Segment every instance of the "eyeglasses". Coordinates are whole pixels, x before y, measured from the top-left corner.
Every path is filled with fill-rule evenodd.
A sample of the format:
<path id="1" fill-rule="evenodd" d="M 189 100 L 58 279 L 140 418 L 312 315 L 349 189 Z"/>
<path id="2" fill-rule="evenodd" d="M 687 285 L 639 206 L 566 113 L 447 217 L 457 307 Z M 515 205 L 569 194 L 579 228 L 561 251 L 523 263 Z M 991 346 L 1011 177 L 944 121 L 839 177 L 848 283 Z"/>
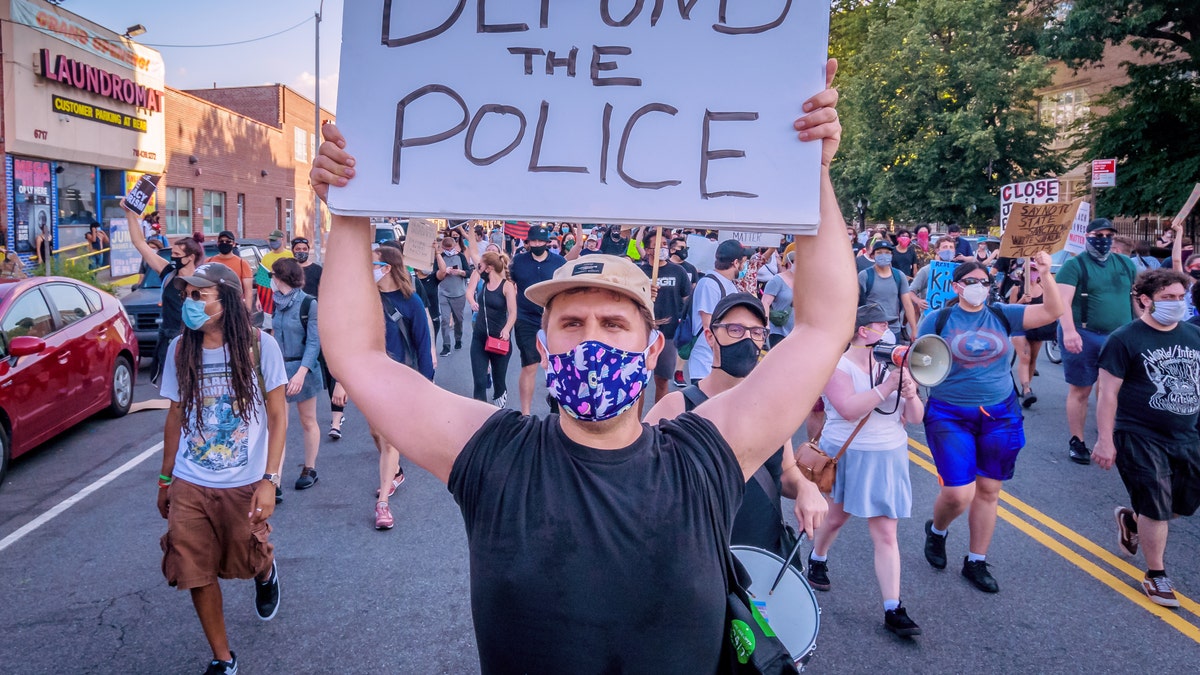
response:
<path id="1" fill-rule="evenodd" d="M 753 340 L 761 342 L 766 339 L 768 332 L 768 328 L 759 326 L 749 327 L 741 324 L 731 323 L 718 323 L 711 324 L 711 328 L 723 328 L 730 337 L 736 340 L 743 339 L 748 333 Z"/>
<path id="2" fill-rule="evenodd" d="M 992 282 L 986 279 L 972 278 L 965 278 L 958 282 L 965 286 L 972 286 L 976 285 L 991 286 Z"/>
<path id="3" fill-rule="evenodd" d="M 198 290 L 193 290 L 187 295 L 193 300 L 207 303 L 216 300 L 216 298 L 208 298 L 204 296 L 202 291 Z"/>

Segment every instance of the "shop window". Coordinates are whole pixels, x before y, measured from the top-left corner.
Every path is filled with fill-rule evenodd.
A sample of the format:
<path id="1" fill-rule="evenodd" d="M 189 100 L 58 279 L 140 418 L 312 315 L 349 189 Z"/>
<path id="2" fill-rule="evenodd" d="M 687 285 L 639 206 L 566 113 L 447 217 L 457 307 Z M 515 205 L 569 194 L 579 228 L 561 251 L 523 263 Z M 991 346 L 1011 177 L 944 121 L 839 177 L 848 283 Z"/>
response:
<path id="1" fill-rule="evenodd" d="M 163 212 L 166 224 L 166 235 L 171 236 L 184 236 L 191 235 L 193 231 L 192 222 L 192 192 L 191 188 L 166 187 L 166 203 Z"/>
<path id="2" fill-rule="evenodd" d="M 205 234 L 216 234 L 226 229 L 225 224 L 225 193 L 205 190 L 203 194 L 203 230 Z"/>
<path id="3" fill-rule="evenodd" d="M 66 247 L 84 242 L 84 235 L 93 221 L 98 220 L 96 213 L 97 208 L 96 173 L 95 167 L 64 162 L 56 164 L 60 170 L 57 177 L 59 220 L 59 247 Z"/>

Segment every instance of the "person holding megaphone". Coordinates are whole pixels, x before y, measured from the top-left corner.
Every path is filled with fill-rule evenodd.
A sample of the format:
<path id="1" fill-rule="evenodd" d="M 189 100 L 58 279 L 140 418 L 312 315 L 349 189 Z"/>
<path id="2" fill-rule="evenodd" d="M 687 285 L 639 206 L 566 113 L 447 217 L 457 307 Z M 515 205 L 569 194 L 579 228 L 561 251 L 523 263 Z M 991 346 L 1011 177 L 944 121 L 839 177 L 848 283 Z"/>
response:
<path id="1" fill-rule="evenodd" d="M 992 594 L 1000 590 L 985 561 L 995 527 L 998 498 L 1003 482 L 1013 478 L 1017 456 L 1025 442 L 1022 413 L 1010 370 L 1012 348 L 1010 337 L 1055 322 L 1065 309 L 1052 275 L 1042 276 L 1044 305 L 986 304 L 993 281 L 985 265 L 972 261 L 960 264 L 952 275 L 952 287 L 958 296 L 956 304 L 928 314 L 919 325 L 918 336 L 936 335 L 946 340 L 952 361 L 946 379 L 931 388 L 924 423 L 928 442 L 942 485 L 934 506 L 933 518 L 926 523 L 925 557 L 932 567 L 943 570 L 947 566 L 946 543 L 948 526 L 969 507 L 969 548 L 961 573 L 978 589 Z M 1051 258 L 1044 250 L 1033 257 L 1039 269 L 1050 269 Z"/>

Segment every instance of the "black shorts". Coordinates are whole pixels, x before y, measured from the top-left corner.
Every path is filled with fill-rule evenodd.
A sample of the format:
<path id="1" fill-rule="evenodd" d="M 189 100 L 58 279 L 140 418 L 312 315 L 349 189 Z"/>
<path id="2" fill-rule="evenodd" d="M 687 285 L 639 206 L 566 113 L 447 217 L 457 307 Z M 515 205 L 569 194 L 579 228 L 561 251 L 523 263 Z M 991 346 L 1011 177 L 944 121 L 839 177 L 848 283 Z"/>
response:
<path id="1" fill-rule="evenodd" d="M 1132 507 L 1136 513 L 1158 521 L 1169 521 L 1173 515 L 1190 516 L 1200 507 L 1200 450 L 1195 443 L 1167 443 L 1135 433 L 1116 431 L 1114 435 L 1117 468 L 1129 494 Z"/>
<path id="2" fill-rule="evenodd" d="M 521 366 L 526 367 L 539 363 L 541 358 L 537 348 L 537 334 L 540 329 L 540 325 L 528 323 L 519 320 L 514 324 L 513 337 L 520 353 Z"/>

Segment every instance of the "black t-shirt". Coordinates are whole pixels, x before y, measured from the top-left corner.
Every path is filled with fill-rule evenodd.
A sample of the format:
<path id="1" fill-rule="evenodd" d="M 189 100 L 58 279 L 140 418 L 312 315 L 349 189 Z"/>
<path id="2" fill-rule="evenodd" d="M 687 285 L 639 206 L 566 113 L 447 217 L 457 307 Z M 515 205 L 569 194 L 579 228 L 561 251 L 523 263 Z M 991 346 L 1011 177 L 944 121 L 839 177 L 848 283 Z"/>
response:
<path id="1" fill-rule="evenodd" d="M 698 282 L 701 275 L 695 266 L 685 260 L 678 264 L 687 272 L 693 289 Z"/>
<path id="2" fill-rule="evenodd" d="M 1129 432 L 1173 443 L 1200 443 L 1196 422 L 1200 416 L 1200 329 L 1193 324 L 1181 322 L 1171 331 L 1159 331 L 1138 319 L 1110 333 L 1099 356 L 1099 367 L 1123 380 L 1118 395 L 1115 430 Z"/>
<path id="3" fill-rule="evenodd" d="M 627 256 L 630 239 L 618 236 L 615 240 L 610 234 L 607 234 L 600 239 L 600 253 L 625 257 Z"/>
<path id="4" fill-rule="evenodd" d="M 161 320 L 160 329 L 164 335 L 173 337 L 180 334 L 182 330 L 182 307 L 184 299 L 184 290 L 173 283 L 178 274 L 178 266 L 173 262 L 159 272 L 162 280 L 161 299 Z"/>
<path id="5" fill-rule="evenodd" d="M 783 523 L 780 503 L 778 497 L 781 491 L 783 448 L 781 448 L 757 471 L 764 472 L 773 483 L 776 496 L 773 501 L 760 485 L 757 477 L 753 477 L 746 483 L 745 494 L 741 506 L 736 515 L 731 534 L 731 544 L 755 546 L 784 556 L 790 552 L 781 550 L 781 535 L 783 531 Z"/>
<path id="6" fill-rule="evenodd" d="M 320 281 L 323 271 L 323 267 L 319 264 L 314 263 L 302 267 L 304 274 L 304 284 L 303 291 L 310 296 L 317 297 L 319 288 Z"/>
<path id="7" fill-rule="evenodd" d="M 914 275 L 914 268 L 916 261 L 916 249 L 910 246 L 906 251 L 902 252 L 898 250 L 893 251 L 892 267 L 899 270 L 911 279 Z"/>
<path id="8" fill-rule="evenodd" d="M 673 339 L 680 319 L 691 291 L 691 282 L 685 270 L 680 266 L 670 262 L 660 264 L 658 279 L 658 294 L 654 304 L 654 317 L 659 322 L 658 329 L 662 332 L 665 339 Z M 646 262 L 642 262 L 637 265 L 647 276 L 652 278 L 652 266 Z"/>
<path id="9" fill-rule="evenodd" d="M 493 415 L 468 443 L 454 463 L 447 485 L 462 510 L 469 542 L 472 610 L 482 672 L 487 673 L 551 673 L 670 672 L 704 674 L 716 672 L 724 639 L 726 587 L 717 527 L 728 531 L 743 493 L 743 475 L 733 452 L 710 422 L 689 412 L 653 427 L 646 425 L 636 443 L 619 450 L 597 450 L 574 443 L 562 432 L 557 415 L 537 419 L 506 409 Z M 720 521 L 714 524 L 711 498 Z"/>

